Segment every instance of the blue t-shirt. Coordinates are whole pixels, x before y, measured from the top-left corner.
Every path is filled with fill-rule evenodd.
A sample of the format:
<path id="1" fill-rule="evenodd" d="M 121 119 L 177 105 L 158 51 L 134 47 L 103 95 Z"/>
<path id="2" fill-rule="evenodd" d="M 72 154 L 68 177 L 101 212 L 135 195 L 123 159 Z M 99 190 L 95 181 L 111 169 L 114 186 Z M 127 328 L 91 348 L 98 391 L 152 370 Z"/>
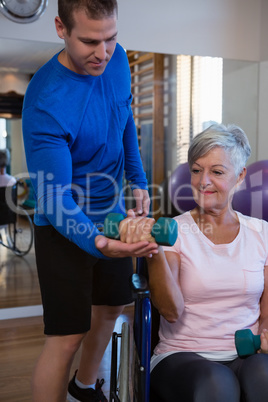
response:
<path id="1" fill-rule="evenodd" d="M 126 53 L 118 43 L 115 51 L 103 74 L 99 76 L 81 75 L 69 70 L 58 62 L 58 53 L 36 73 L 29 84 L 25 95 L 22 118 L 23 133 L 28 169 L 35 192 L 37 204 L 35 218 L 35 225 L 52 225 L 63 235 L 84 250 L 97 257 L 106 258 L 95 248 L 94 239 L 100 233 L 97 227 L 102 224 L 106 215 L 110 212 L 124 212 L 123 181 L 123 173 L 133 187 L 147 189 L 147 183 L 139 153 L 136 129 L 131 109 L 132 96 L 129 65 Z"/>

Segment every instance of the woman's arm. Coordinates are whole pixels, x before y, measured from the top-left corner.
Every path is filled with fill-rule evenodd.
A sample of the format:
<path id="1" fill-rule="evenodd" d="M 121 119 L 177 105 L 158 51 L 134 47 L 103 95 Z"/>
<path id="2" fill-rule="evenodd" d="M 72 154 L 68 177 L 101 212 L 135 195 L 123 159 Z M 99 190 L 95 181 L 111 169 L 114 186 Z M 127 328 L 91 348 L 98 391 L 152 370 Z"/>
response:
<path id="1" fill-rule="evenodd" d="M 264 291 L 262 295 L 260 306 L 260 315 L 259 328 L 259 332 L 261 335 L 261 352 L 264 353 L 268 353 L 268 266 L 265 266 L 264 271 Z"/>
<path id="2" fill-rule="evenodd" d="M 157 254 L 152 254 L 147 260 L 149 279 L 149 284 L 152 302 L 162 316 L 169 322 L 175 322 L 182 313 L 184 308 L 184 301 L 179 284 L 179 278 L 180 258 L 179 254 L 173 251 L 165 252 L 161 246 L 159 246 Z M 119 227 L 120 235 L 120 240 L 124 243 L 130 244 L 145 240 L 154 245 L 155 240 L 151 234 L 153 224 L 155 223 L 154 219 L 141 217 L 135 218 L 134 214 L 129 212 L 129 216 L 121 222 Z"/>
<path id="3" fill-rule="evenodd" d="M 151 257 L 153 258 L 147 258 L 148 271 L 149 275 L 149 284 L 152 302 L 159 312 L 167 321 L 172 323 L 176 322 L 179 317 L 183 312 L 184 308 L 184 299 L 179 284 L 179 275 L 180 259 L 179 254 L 172 252 L 164 252 L 160 245 L 158 254 Z"/>

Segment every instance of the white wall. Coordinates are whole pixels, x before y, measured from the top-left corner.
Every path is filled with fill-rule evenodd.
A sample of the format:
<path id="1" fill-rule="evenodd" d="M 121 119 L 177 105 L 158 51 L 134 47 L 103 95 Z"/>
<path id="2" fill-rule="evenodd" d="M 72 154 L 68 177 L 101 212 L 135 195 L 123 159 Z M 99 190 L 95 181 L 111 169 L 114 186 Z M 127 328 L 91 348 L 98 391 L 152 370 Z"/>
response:
<path id="1" fill-rule="evenodd" d="M 259 112 L 258 121 L 258 126 L 257 149 L 257 160 L 268 159 L 268 61 L 260 62 L 259 71 L 259 79 L 261 84 L 259 88 L 259 97 L 258 114 Z"/>
<path id="2" fill-rule="evenodd" d="M 258 148 L 257 144 L 258 140 L 258 120 L 259 116 L 258 112 L 259 96 L 259 63 L 234 60 L 224 60 L 223 65 L 223 107 L 222 120 L 225 125 L 231 123 L 239 125 L 246 133 L 249 139 L 252 149 L 252 153 L 248 163 L 250 164 L 258 159 Z"/>
<path id="3" fill-rule="evenodd" d="M 1 73 L 0 71 L 0 88 L 2 93 L 6 93 L 10 91 L 14 91 L 18 93 L 19 94 L 24 95 L 28 85 L 30 78 L 30 76 L 26 74 L 16 73 Z"/>
<path id="4" fill-rule="evenodd" d="M 268 44 L 268 0 L 262 0 L 262 4 L 261 8 L 262 12 L 261 29 L 261 61 L 259 65 L 259 85 L 258 120 L 257 152 L 257 160 L 268 159 Z"/>
<path id="5" fill-rule="evenodd" d="M 28 170 L 27 170 L 25 154 L 23 140 L 21 123 L 21 119 L 11 119 L 9 129 L 11 138 L 10 139 L 10 146 L 12 154 L 11 163 L 11 175 L 16 176 L 25 173 L 26 177 Z"/>
<path id="6" fill-rule="evenodd" d="M 261 25 L 260 42 L 260 59 L 261 61 L 268 60 L 268 48 L 267 44 L 268 38 L 268 1 L 266 0 L 262 0 L 261 3 L 261 22 L 260 27 Z"/>
<path id="7" fill-rule="evenodd" d="M 267 29 L 265 16 L 262 12 L 262 7 L 267 12 L 266 0 L 165 0 L 118 0 L 119 6 L 119 40 L 126 49 L 150 51 L 173 54 L 192 54 L 246 60 L 260 60 L 260 43 L 261 27 Z M 38 21 L 28 24 L 13 23 L 0 14 L 0 38 L 7 38 L 48 42 L 61 42 L 56 34 L 54 26 L 54 18 L 57 13 L 57 0 L 50 0 L 47 11 Z"/>
<path id="8" fill-rule="evenodd" d="M 226 58 L 246 60 L 259 60 L 260 54 L 261 1 L 261 0 L 168 0 L 119 0 L 119 37 L 122 44 L 129 49 L 151 51 L 162 53 L 199 55 L 208 56 L 217 56 Z"/>
<path id="9" fill-rule="evenodd" d="M 37 21 L 30 23 L 24 24 L 12 22 L 0 13 L 0 38 L 6 38 L 24 40 L 31 40 L 45 42 L 59 42 L 60 40 L 57 36 L 54 26 L 54 18 L 57 14 L 57 0 L 49 0 L 47 9 L 45 13 Z"/>

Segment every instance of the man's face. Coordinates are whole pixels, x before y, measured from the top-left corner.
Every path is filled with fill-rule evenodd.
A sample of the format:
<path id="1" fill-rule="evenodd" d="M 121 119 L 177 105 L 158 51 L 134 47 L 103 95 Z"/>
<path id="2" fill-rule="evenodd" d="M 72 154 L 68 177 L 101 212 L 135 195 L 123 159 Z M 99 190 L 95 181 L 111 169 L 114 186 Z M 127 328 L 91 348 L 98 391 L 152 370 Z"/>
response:
<path id="1" fill-rule="evenodd" d="M 89 18 L 84 10 L 78 10 L 73 13 L 74 22 L 74 26 L 69 36 L 66 28 L 57 16 L 55 20 L 57 32 L 60 38 L 64 39 L 65 43 L 65 50 L 59 55 L 59 61 L 66 67 L 79 74 L 97 76 L 101 75 L 104 71 L 108 63 L 112 56 L 115 49 L 117 38 L 117 19 L 116 12 L 111 16 L 96 20 Z"/>

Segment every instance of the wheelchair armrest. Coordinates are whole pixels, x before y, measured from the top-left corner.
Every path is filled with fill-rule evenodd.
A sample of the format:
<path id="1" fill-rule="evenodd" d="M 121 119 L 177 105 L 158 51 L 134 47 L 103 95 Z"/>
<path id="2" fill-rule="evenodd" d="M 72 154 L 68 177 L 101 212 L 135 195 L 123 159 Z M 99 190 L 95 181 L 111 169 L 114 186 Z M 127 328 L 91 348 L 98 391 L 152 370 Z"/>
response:
<path id="1" fill-rule="evenodd" d="M 147 279 L 146 277 L 140 274 L 134 273 L 132 276 L 132 287 L 135 295 L 136 295 L 141 298 L 150 297 L 150 292 Z"/>

